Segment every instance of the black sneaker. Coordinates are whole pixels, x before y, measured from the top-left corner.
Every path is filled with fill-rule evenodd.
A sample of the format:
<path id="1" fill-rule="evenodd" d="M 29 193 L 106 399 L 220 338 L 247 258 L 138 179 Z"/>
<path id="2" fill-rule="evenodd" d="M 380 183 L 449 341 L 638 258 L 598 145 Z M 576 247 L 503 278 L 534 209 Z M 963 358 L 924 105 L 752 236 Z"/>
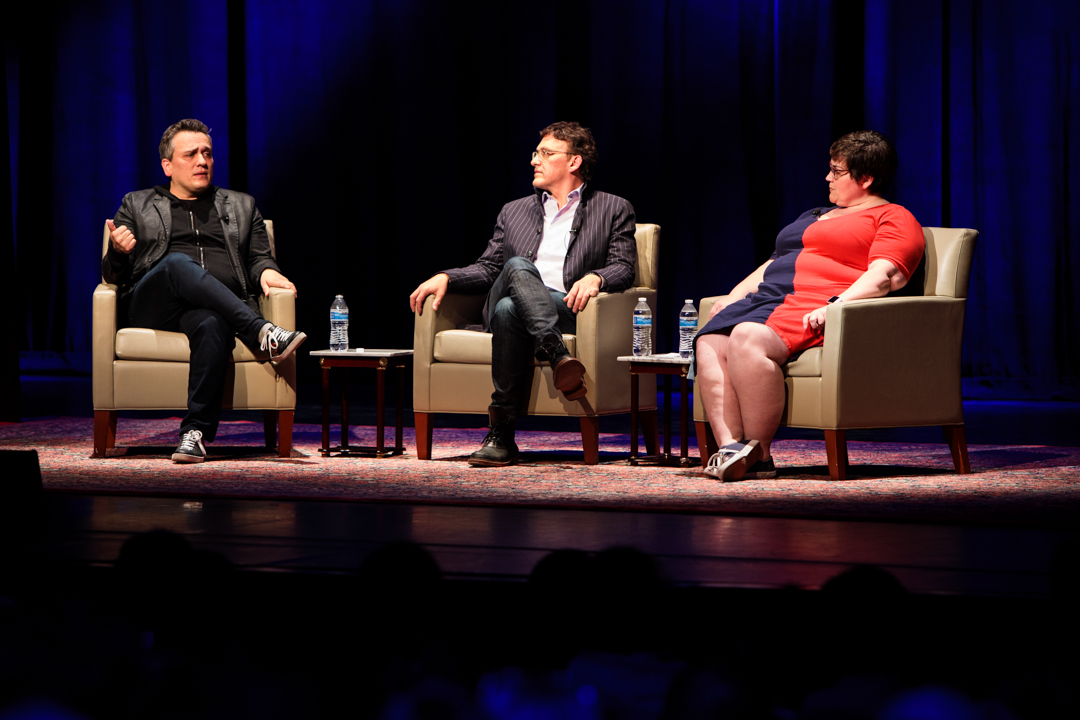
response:
<path id="1" fill-rule="evenodd" d="M 181 435 L 181 441 L 172 456 L 172 460 L 179 463 L 200 463 L 205 461 L 206 453 L 202 440 L 202 432 L 196 429 L 191 429 Z"/>
<path id="2" fill-rule="evenodd" d="M 269 353 L 271 363 L 276 363 L 287 359 L 306 339 L 306 334 L 298 331 L 289 331 L 271 324 L 270 329 L 263 335 L 260 348 Z"/>
<path id="3" fill-rule="evenodd" d="M 773 479 L 777 477 L 778 473 L 772 457 L 766 460 L 760 460 L 747 469 L 746 473 L 743 475 L 743 479 Z"/>

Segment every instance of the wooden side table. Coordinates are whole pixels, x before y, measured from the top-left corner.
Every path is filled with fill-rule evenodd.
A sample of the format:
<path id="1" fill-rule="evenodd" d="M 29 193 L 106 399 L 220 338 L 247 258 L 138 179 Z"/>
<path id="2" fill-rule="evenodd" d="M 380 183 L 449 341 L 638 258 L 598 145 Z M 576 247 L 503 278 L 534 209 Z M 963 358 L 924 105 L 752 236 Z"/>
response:
<path id="1" fill-rule="evenodd" d="M 638 356 L 619 356 L 618 361 L 628 362 L 631 375 L 631 449 L 630 464 L 637 465 L 643 462 L 652 462 L 664 464 L 676 464 L 686 467 L 692 464 L 688 456 L 688 405 L 689 385 L 688 374 L 691 360 L 682 358 L 677 352 L 660 355 Z M 653 458 L 638 458 L 638 430 L 637 420 L 639 404 L 639 391 L 638 378 L 640 374 L 664 375 L 663 391 L 664 399 L 664 445 L 663 454 Z M 680 408 L 681 442 L 680 455 L 677 460 L 672 457 L 670 446 L 671 424 L 671 376 L 680 376 Z"/>
<path id="2" fill-rule="evenodd" d="M 363 350 L 333 351 L 327 350 L 313 351 L 308 354 L 319 359 L 322 376 L 322 442 L 319 452 L 325 457 L 337 452 L 339 456 L 357 456 L 381 458 L 404 454 L 403 435 L 403 403 L 404 369 L 414 350 L 392 349 L 367 349 Z M 377 434 L 376 446 L 349 446 L 348 389 L 348 368 L 373 368 L 377 370 L 376 414 Z M 342 378 L 341 445 L 330 447 L 329 394 L 329 372 L 331 368 L 343 368 Z M 397 397 L 395 443 L 393 447 L 387 449 L 384 444 L 385 410 L 385 374 L 388 367 L 398 369 L 398 388 Z"/>

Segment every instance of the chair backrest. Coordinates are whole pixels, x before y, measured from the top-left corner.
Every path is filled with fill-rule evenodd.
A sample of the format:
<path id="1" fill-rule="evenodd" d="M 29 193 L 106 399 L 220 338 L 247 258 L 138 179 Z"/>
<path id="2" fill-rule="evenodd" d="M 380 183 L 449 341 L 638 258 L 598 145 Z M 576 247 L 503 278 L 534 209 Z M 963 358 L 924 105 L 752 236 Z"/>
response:
<path id="1" fill-rule="evenodd" d="M 924 295 L 960 298 L 966 298 L 978 231 L 962 228 L 923 227 L 926 244 L 926 256 L 924 286 Z"/>
<path id="2" fill-rule="evenodd" d="M 643 287 L 654 289 L 658 289 L 660 226 L 655 224 L 637 224 L 635 235 L 637 250 L 637 264 L 635 282 L 635 287 Z"/>
<path id="3" fill-rule="evenodd" d="M 273 221 L 269 220 L 264 220 L 267 232 L 272 255 L 276 260 L 276 245 L 273 225 Z M 102 257 L 104 257 L 108 249 L 110 241 L 110 231 L 107 223 L 105 223 L 103 233 Z"/>

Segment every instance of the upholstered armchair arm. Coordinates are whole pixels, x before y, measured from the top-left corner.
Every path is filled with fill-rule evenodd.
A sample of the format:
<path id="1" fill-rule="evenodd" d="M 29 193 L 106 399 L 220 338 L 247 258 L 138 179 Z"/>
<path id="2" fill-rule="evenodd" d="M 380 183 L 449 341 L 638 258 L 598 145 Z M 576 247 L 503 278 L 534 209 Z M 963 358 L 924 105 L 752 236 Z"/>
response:
<path id="1" fill-rule="evenodd" d="M 711 309 L 722 296 L 712 296 L 700 299 L 699 307 L 698 328 L 702 328 L 708 322 Z"/>
<path id="2" fill-rule="evenodd" d="M 414 408 L 428 408 L 429 404 L 426 398 L 430 398 L 430 367 L 434 360 L 434 342 L 437 333 L 470 324 L 479 324 L 482 320 L 483 307 L 486 300 L 486 295 L 469 295 L 446 293 L 437 312 L 433 308 L 434 296 L 428 296 L 423 304 L 422 313 L 414 314 L 414 347 L 413 368 Z"/>
<path id="3" fill-rule="evenodd" d="M 260 312 L 263 318 L 277 326 L 291 331 L 296 330 L 295 307 L 295 293 L 290 289 L 271 287 L 269 297 L 260 294 L 259 299 Z"/>
<path id="4" fill-rule="evenodd" d="M 862 427 L 963 423 L 960 378 L 962 333 L 965 307 L 965 299 L 932 296 L 859 300 L 833 304 L 827 309 L 825 341 L 822 354 L 822 422 L 827 426 Z M 930 408 L 935 420 L 926 418 Z"/>
<path id="5" fill-rule="evenodd" d="M 118 325 L 118 302 L 116 285 L 101 283 L 95 289 L 92 302 L 92 356 L 93 402 L 95 409 L 110 409 L 114 407 L 113 362 L 115 358 L 115 341 Z"/>
<path id="6" fill-rule="evenodd" d="M 616 357 L 632 354 L 632 325 L 633 311 L 640 297 L 645 297 L 651 307 L 656 308 L 656 289 L 633 287 L 620 293 L 602 293 L 595 298 L 578 314 L 576 331 L 577 343 L 577 356 L 587 368 L 586 382 L 588 387 L 605 395 L 593 397 L 594 406 L 598 408 L 619 407 L 628 403 L 630 383 L 630 376 L 626 364 L 618 362 Z M 654 404 L 653 398 L 645 397 L 642 408 L 651 408 Z M 654 323 L 653 339 L 655 348 L 656 332 Z"/>
<path id="7" fill-rule="evenodd" d="M 698 326 L 699 331 L 708 322 L 711 309 L 722 296 L 711 296 L 700 299 L 699 306 Z M 693 408 L 694 422 L 705 422 L 707 421 L 700 395 L 695 384 Z"/>
<path id="8" fill-rule="evenodd" d="M 962 407 L 959 369 L 965 300 L 944 297 L 906 297 L 866 299 L 833 304 L 827 310 L 825 339 L 821 361 L 822 393 L 822 425 L 835 427 L 869 427 L 961 423 Z M 699 328 L 707 322 L 708 313 L 719 297 L 702 298 L 699 313 Z M 694 421 L 706 421 L 699 394 L 695 392 Z M 924 420 L 927 408 L 935 408 L 940 419 L 931 423 Z"/>

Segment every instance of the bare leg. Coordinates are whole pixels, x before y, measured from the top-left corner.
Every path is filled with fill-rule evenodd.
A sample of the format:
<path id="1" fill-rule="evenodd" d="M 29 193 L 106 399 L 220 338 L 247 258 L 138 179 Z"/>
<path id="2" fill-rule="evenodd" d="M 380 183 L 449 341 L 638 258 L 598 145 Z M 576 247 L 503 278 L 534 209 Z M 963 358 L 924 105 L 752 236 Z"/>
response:
<path id="1" fill-rule="evenodd" d="M 720 447 L 743 440 L 743 425 L 739 399 L 731 383 L 728 368 L 728 350 L 731 338 L 721 333 L 713 333 L 698 337 L 695 344 L 696 370 L 695 391 L 701 393 L 702 402 L 714 436 Z"/>
<path id="2" fill-rule="evenodd" d="M 785 402 L 785 389 L 781 364 L 787 360 L 789 353 L 787 346 L 775 332 L 764 324 L 747 322 L 738 324 L 732 330 L 727 347 L 730 357 L 726 367 L 728 380 L 733 388 L 732 395 L 737 396 L 741 415 L 741 429 L 744 436 L 735 440 L 754 439 L 761 444 L 763 461 L 771 458 L 771 444 L 779 425 Z M 722 445 L 729 441 L 718 438 Z"/>

